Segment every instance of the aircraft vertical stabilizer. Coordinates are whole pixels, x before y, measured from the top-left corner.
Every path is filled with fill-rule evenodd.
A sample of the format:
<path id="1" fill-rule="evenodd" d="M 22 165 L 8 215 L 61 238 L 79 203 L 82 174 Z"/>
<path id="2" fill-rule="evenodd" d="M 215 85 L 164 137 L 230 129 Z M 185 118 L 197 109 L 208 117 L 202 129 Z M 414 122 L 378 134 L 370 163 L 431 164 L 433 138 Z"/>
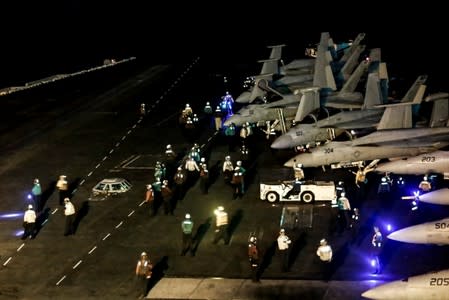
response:
<path id="1" fill-rule="evenodd" d="M 319 92 L 320 88 L 314 87 L 310 88 L 300 90 L 301 95 L 302 94 L 301 98 L 296 115 L 294 121 L 298 122 L 302 121 L 308 114 L 316 110 L 320 107 L 320 96 Z"/>
<path id="2" fill-rule="evenodd" d="M 327 88 L 332 90 L 336 90 L 336 85 L 335 81 L 330 64 L 332 60 L 332 56 L 330 54 L 328 50 L 329 41 L 330 37 L 328 32 L 322 32 L 321 35 L 320 42 L 318 46 L 317 52 L 317 56 L 315 62 L 314 74 L 313 81 L 313 85 L 322 88 Z"/>
<path id="3" fill-rule="evenodd" d="M 340 59 L 340 62 L 343 62 L 348 61 L 351 56 L 356 49 L 357 49 L 361 42 L 365 37 L 365 33 L 359 33 L 356 38 L 352 43 L 349 49 L 344 54 Z"/>
<path id="4" fill-rule="evenodd" d="M 275 59 L 279 60 L 282 59 L 282 48 L 287 45 L 283 44 L 280 44 L 282 45 L 277 45 L 267 46 L 267 48 L 271 48 L 271 52 L 269 58 L 271 59 Z"/>
<path id="5" fill-rule="evenodd" d="M 366 60 L 362 60 L 358 66 L 345 83 L 341 89 L 338 93 L 340 94 L 347 93 L 351 93 L 355 91 L 360 80 L 362 76 L 368 69 L 370 62 Z"/>
<path id="6" fill-rule="evenodd" d="M 379 76 L 377 72 L 373 72 L 375 73 L 370 73 L 368 76 L 366 87 L 364 102 L 362 109 L 365 109 L 374 107 L 374 106 L 382 104 L 382 97 L 381 92 L 380 81 Z"/>
<path id="7" fill-rule="evenodd" d="M 264 60 L 260 60 L 257 62 L 262 63 L 263 63 L 261 73 L 260 71 L 260 75 L 271 74 L 277 74 L 279 73 L 279 69 L 278 62 L 279 64 L 279 59 L 275 58 L 269 58 L 271 59 Z"/>
<path id="8" fill-rule="evenodd" d="M 365 46 L 364 45 L 360 45 L 355 49 L 344 65 L 341 70 L 341 74 L 342 74 L 344 80 L 347 80 L 354 69 L 357 65 L 358 60 L 361 53 L 365 50 Z"/>
<path id="9" fill-rule="evenodd" d="M 423 80 L 423 76 L 419 76 L 418 78 L 412 86 L 408 91 L 402 100 L 400 104 L 410 104 L 408 105 L 386 105 L 385 111 L 377 128 L 377 130 L 389 129 L 412 128 L 412 104 L 420 104 L 422 100 L 426 87 Z"/>
<path id="10" fill-rule="evenodd" d="M 440 99 L 434 100 L 429 127 L 445 127 L 449 119 L 449 99 L 445 98 L 447 99 Z"/>

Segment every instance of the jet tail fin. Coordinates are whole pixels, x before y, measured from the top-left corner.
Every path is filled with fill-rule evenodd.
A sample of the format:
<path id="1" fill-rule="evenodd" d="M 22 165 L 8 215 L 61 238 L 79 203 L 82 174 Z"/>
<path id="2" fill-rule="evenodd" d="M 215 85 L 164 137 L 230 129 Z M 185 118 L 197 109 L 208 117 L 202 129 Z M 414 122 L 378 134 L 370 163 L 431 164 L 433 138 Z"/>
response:
<path id="1" fill-rule="evenodd" d="M 260 75 L 271 74 L 278 74 L 279 72 L 279 59 L 277 58 L 269 58 L 271 59 L 261 60 L 257 61 L 260 63 L 263 63 L 261 73 L 260 71 Z"/>
<path id="2" fill-rule="evenodd" d="M 307 115 L 319 108 L 320 108 L 320 93 L 319 95 L 320 88 L 316 87 L 310 87 L 312 88 L 302 89 L 301 88 L 300 93 L 302 94 L 301 98 L 296 115 L 294 121 L 298 122 L 302 121 Z"/>
<path id="3" fill-rule="evenodd" d="M 328 48 L 330 37 L 328 32 L 322 32 L 321 35 L 320 42 L 318 46 L 317 52 L 317 56 L 315 62 L 313 85 L 322 88 L 327 88 L 332 90 L 336 90 L 336 85 L 335 81 L 330 64 L 332 60 L 332 56 L 328 50 Z"/>
<path id="4" fill-rule="evenodd" d="M 412 105 L 419 104 L 421 103 L 426 87 L 426 86 L 422 84 L 418 86 L 414 85 L 410 88 L 414 90 L 414 94 L 407 92 L 406 97 L 403 98 L 403 100 L 407 99 L 411 100 L 411 101 L 394 104 L 376 106 L 379 107 L 385 107 L 384 113 L 377 127 L 377 130 L 390 129 L 408 128 L 412 128 Z M 420 81 L 418 79 L 415 83 Z M 413 99 L 410 98 L 413 96 Z"/>
<path id="5" fill-rule="evenodd" d="M 354 71 L 345 83 L 341 89 L 338 93 L 342 94 L 347 93 L 351 93 L 355 91 L 358 84 L 362 76 L 368 69 L 370 62 L 369 60 L 363 60 Z"/>
<path id="6" fill-rule="evenodd" d="M 281 44 L 279 45 L 275 45 L 267 46 L 267 48 L 271 49 L 271 52 L 269 57 L 270 59 L 274 59 L 281 60 L 282 58 L 282 48 L 286 46 L 285 44 Z"/>
<path id="7" fill-rule="evenodd" d="M 443 127 L 449 125 L 449 98 L 447 93 L 439 93 L 426 97 L 426 101 L 434 101 L 432 109 L 431 118 L 430 117 L 429 127 Z"/>
<path id="8" fill-rule="evenodd" d="M 362 107 L 362 109 L 372 108 L 373 107 L 377 105 L 383 104 L 379 75 L 377 72 L 373 72 L 368 75 L 368 76 L 365 93 L 364 103 Z"/>
<path id="9" fill-rule="evenodd" d="M 340 71 L 344 81 L 346 81 L 350 76 L 356 66 L 360 55 L 365 49 L 365 45 L 358 45 L 349 57 L 345 63 Z"/>
<path id="10" fill-rule="evenodd" d="M 352 56 L 354 50 L 355 51 L 357 49 L 361 42 L 365 37 L 366 34 L 364 33 L 359 33 L 356 38 L 352 43 L 349 49 L 344 54 L 340 59 L 340 61 L 348 61 L 351 56 Z"/>

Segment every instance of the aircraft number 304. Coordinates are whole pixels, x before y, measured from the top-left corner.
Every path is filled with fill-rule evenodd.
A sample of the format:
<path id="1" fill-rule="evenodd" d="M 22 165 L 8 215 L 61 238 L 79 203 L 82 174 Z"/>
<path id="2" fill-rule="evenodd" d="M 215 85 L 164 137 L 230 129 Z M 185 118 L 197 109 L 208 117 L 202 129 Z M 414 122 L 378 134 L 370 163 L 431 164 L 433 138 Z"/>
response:
<path id="1" fill-rule="evenodd" d="M 436 160 L 435 156 L 424 156 L 421 158 L 421 162 L 425 163 L 428 162 L 435 162 Z"/>
<path id="2" fill-rule="evenodd" d="M 431 277 L 430 280 L 429 285 L 432 286 L 449 286 L 449 278 L 447 277 Z"/>
<path id="3" fill-rule="evenodd" d="M 440 222 L 436 222 L 438 223 L 435 223 L 435 229 L 449 229 L 449 223 Z"/>

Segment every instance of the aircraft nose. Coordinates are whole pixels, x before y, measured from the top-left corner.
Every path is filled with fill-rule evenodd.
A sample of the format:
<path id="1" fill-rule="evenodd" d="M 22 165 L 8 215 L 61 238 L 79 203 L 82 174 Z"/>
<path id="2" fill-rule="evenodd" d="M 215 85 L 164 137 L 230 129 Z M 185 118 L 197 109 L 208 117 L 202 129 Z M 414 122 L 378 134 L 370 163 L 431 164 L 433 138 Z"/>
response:
<path id="1" fill-rule="evenodd" d="M 406 295 L 405 293 L 406 283 L 400 282 L 393 282 L 391 283 L 383 284 L 366 291 L 360 295 L 363 297 L 369 299 L 383 299 L 387 300 L 389 299 L 393 300 L 400 299 L 405 299 Z"/>
<path id="2" fill-rule="evenodd" d="M 387 238 L 393 240 L 401 242 L 410 243 L 425 243 L 425 230 L 417 225 L 418 226 L 414 226 L 406 228 L 393 232 L 387 236 Z"/>
<path id="3" fill-rule="evenodd" d="M 293 140 L 291 136 L 290 135 L 286 135 L 284 134 L 276 139 L 271 145 L 271 148 L 276 149 L 285 149 L 294 147 L 293 143 L 292 145 Z"/>
<path id="4" fill-rule="evenodd" d="M 242 92 L 238 97 L 237 97 L 235 101 L 238 103 L 249 103 L 249 99 L 251 94 L 251 92 L 247 91 Z"/>

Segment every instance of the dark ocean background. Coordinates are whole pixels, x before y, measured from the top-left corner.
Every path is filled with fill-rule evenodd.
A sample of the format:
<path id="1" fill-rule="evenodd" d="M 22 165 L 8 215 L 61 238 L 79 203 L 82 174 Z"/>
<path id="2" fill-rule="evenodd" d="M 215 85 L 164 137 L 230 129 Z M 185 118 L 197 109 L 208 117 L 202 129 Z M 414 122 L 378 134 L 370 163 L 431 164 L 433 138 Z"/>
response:
<path id="1" fill-rule="evenodd" d="M 338 6 L 339 11 L 327 5 L 281 2 L 271 5 L 256 3 L 244 4 L 217 2 L 207 5 L 191 2 L 187 3 L 136 1 L 72 1 L 27 2 L 23 1 L 5 2 L 1 4 L 0 32 L 2 37 L 0 63 L 0 88 L 16 85 L 61 73 L 70 73 L 101 64 L 105 58 L 121 59 L 136 55 L 140 64 L 166 63 L 187 61 L 196 56 L 201 56 L 211 65 L 216 64 L 218 72 L 230 67 L 257 74 L 261 68 L 256 60 L 266 58 L 270 52 L 265 46 L 275 44 L 286 44 L 283 57 L 286 63 L 293 59 L 303 57 L 305 47 L 309 44 L 319 42 L 320 31 L 329 31 L 335 42 L 351 40 L 360 32 L 366 32 L 365 44 L 370 48 L 382 47 L 382 60 L 387 62 L 390 80 L 410 85 L 419 74 L 429 74 L 428 91 L 447 91 L 447 73 L 448 64 L 446 45 L 449 36 L 443 9 L 434 4 L 410 5 L 393 11 L 385 5 L 362 4 L 358 8 L 348 4 Z"/>

